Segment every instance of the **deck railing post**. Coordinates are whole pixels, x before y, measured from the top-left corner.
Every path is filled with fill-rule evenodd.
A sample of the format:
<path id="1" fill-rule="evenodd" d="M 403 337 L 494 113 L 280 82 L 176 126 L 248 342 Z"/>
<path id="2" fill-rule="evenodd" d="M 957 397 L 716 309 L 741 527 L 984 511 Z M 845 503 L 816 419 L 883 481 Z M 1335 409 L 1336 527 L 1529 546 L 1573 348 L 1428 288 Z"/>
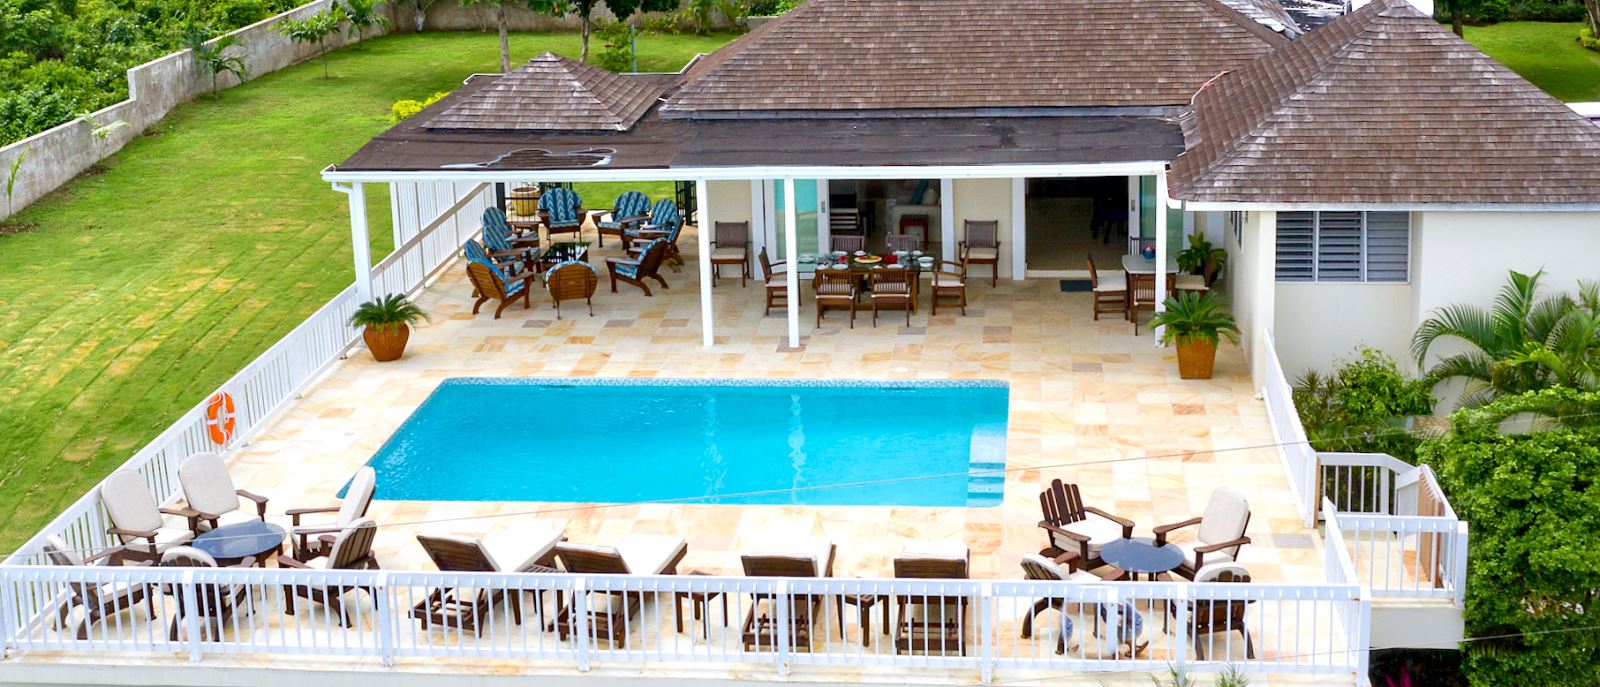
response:
<path id="1" fill-rule="evenodd" d="M 790 628 L 790 608 L 791 600 L 788 580 L 781 579 L 776 581 L 774 590 L 773 601 L 775 608 L 775 647 L 779 674 L 786 677 L 790 672 L 791 635 Z"/>
<path id="2" fill-rule="evenodd" d="M 395 646 L 397 631 L 394 621 L 393 597 L 389 592 L 389 576 L 387 572 L 380 571 L 376 575 L 375 582 L 369 590 L 376 610 L 376 639 L 382 665 L 393 666 L 395 662 Z"/>
<path id="3" fill-rule="evenodd" d="M 195 583 L 195 571 L 186 571 L 180 583 L 181 601 L 184 611 L 184 625 L 188 643 L 191 663 L 201 661 L 200 630 L 200 612 L 198 594 L 198 589 Z"/>
<path id="4" fill-rule="evenodd" d="M 17 600 L 15 591 L 16 585 L 11 575 L 0 569 L 0 658 L 4 658 L 15 644 L 18 624 L 21 620 L 20 606 Z"/>
<path id="5" fill-rule="evenodd" d="M 979 641 L 980 679 L 983 684 L 991 684 L 993 680 L 996 635 L 993 614 L 993 606 L 996 602 L 992 583 L 984 582 L 980 584 L 978 604 L 979 614 Z"/>
<path id="6" fill-rule="evenodd" d="M 1167 602 L 1173 609 L 1173 626 L 1177 634 L 1177 638 L 1172 648 L 1172 660 L 1174 669 L 1181 673 L 1185 672 L 1189 657 L 1190 646 L 1189 617 L 1193 593 L 1191 585 L 1180 585 L 1181 592 L 1176 599 L 1169 598 Z M 1164 608 L 1161 613 L 1167 613 Z"/>
<path id="7" fill-rule="evenodd" d="M 586 580 L 582 576 L 575 578 L 572 594 L 571 624 L 574 637 L 577 666 L 580 672 L 588 672 L 590 668 L 590 654 L 589 617 Z M 608 627 L 610 631 L 616 630 Z"/>

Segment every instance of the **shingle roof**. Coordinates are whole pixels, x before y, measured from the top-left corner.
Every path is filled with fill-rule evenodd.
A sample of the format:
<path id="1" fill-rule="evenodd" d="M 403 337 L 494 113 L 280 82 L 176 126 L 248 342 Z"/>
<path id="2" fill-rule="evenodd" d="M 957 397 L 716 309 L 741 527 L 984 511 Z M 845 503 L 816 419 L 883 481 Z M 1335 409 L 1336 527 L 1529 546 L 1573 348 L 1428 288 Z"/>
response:
<path id="1" fill-rule="evenodd" d="M 1403 0 L 1378 0 L 1203 88 L 1180 118 L 1188 148 L 1171 166 L 1172 195 L 1183 200 L 1299 204 L 1600 204 L 1600 129 L 1459 38 Z"/>
<path id="2" fill-rule="evenodd" d="M 1304 33 L 1298 22 L 1278 0 L 1220 0 L 1225 4 L 1266 27 L 1291 38 L 1298 37 Z"/>
<path id="3" fill-rule="evenodd" d="M 848 110 L 1178 106 L 1186 103 L 1195 89 L 1223 70 L 1240 67 L 1288 40 L 1215 0 L 1021 0 L 999 3 L 988 0 L 809 0 L 785 16 L 760 28 L 761 34 L 732 45 L 693 70 L 687 83 L 663 105 L 662 113 L 751 112 L 786 110 Z"/>
<path id="4" fill-rule="evenodd" d="M 424 126 L 432 129 L 597 131 L 602 130 L 625 131 L 641 118 L 676 79 L 676 75 L 622 75 L 547 52 L 497 79 L 491 84 L 426 119 Z"/>

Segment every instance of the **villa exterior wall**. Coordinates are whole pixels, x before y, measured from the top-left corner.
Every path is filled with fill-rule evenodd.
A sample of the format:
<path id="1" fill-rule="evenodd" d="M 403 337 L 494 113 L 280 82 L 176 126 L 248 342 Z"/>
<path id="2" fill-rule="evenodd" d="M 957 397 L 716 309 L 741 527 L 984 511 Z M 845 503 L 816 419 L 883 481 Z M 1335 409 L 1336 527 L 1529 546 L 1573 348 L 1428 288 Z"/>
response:
<path id="1" fill-rule="evenodd" d="M 1308 370 L 1328 371 L 1333 361 L 1347 356 L 1358 346 L 1369 346 L 1384 351 L 1406 365 L 1410 336 L 1415 324 L 1411 284 L 1390 284 L 1277 282 L 1275 300 L 1277 352 L 1286 373 L 1293 378 Z"/>
<path id="2" fill-rule="evenodd" d="M 1259 388 L 1266 375 L 1266 356 L 1261 352 L 1270 350 L 1265 340 L 1265 332 L 1272 330 L 1276 316 L 1274 274 L 1276 226 L 1276 213 L 1271 211 L 1247 212 L 1238 233 L 1225 232 L 1231 265 L 1227 289 L 1241 332 L 1241 345 L 1250 364 L 1253 383 Z"/>
<path id="3" fill-rule="evenodd" d="M 964 224 L 966 220 L 999 220 L 998 236 L 1001 243 L 998 271 L 1002 278 L 1009 278 L 1012 274 L 1012 264 L 1014 241 L 1013 228 L 1012 179 L 957 179 L 953 181 L 954 198 L 953 203 L 954 237 L 958 242 L 965 239 Z M 975 273 L 986 278 L 989 266 L 978 266 Z"/>

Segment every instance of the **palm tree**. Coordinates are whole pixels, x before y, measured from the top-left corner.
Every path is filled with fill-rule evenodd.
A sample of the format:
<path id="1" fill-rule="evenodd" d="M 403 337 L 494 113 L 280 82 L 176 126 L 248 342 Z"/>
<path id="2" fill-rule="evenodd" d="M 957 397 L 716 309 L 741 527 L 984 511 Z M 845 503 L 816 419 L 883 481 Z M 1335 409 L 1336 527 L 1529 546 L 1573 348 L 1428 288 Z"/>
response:
<path id="1" fill-rule="evenodd" d="M 346 18 L 350 26 L 348 32 L 359 40 L 364 38 L 364 33 L 367 28 L 372 27 L 386 28 L 390 24 L 388 17 L 376 11 L 375 7 L 377 0 L 345 0 L 344 6 Z M 362 49 L 358 43 L 356 49 Z"/>
<path id="2" fill-rule="evenodd" d="M 1600 369 L 1600 289 L 1593 284 L 1583 284 L 1578 301 L 1566 295 L 1540 296 L 1538 287 L 1543 271 L 1528 275 L 1513 271 L 1489 310 L 1473 305 L 1456 304 L 1438 310 L 1421 324 L 1413 338 L 1412 352 L 1420 368 L 1426 365 L 1428 353 L 1439 340 L 1452 339 L 1468 345 L 1468 350 L 1439 359 L 1427 373 L 1429 381 L 1436 383 L 1451 379 L 1463 379 L 1468 383 L 1459 403 L 1473 408 L 1501 396 L 1556 386 L 1593 389 Z"/>
<path id="3" fill-rule="evenodd" d="M 232 35 L 223 36 L 213 43 L 207 43 L 202 34 L 195 34 L 190 37 L 190 47 L 201 68 L 210 76 L 211 82 L 210 94 L 215 98 L 218 88 L 218 76 L 222 73 L 231 73 L 241 82 L 248 78 L 249 68 L 241 56 L 224 54 L 236 41 L 236 37 Z"/>

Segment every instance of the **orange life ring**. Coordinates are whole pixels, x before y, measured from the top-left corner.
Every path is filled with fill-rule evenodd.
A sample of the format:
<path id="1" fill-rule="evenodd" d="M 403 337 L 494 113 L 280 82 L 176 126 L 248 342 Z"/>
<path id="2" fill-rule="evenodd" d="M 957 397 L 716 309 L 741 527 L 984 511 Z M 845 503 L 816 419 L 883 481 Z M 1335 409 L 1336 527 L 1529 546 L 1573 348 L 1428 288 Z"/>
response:
<path id="1" fill-rule="evenodd" d="M 235 405 L 231 395 L 225 392 L 218 392 L 208 400 L 206 408 L 206 419 L 205 424 L 211 440 L 219 446 L 224 445 L 233 437 L 236 425 L 235 414 Z"/>

